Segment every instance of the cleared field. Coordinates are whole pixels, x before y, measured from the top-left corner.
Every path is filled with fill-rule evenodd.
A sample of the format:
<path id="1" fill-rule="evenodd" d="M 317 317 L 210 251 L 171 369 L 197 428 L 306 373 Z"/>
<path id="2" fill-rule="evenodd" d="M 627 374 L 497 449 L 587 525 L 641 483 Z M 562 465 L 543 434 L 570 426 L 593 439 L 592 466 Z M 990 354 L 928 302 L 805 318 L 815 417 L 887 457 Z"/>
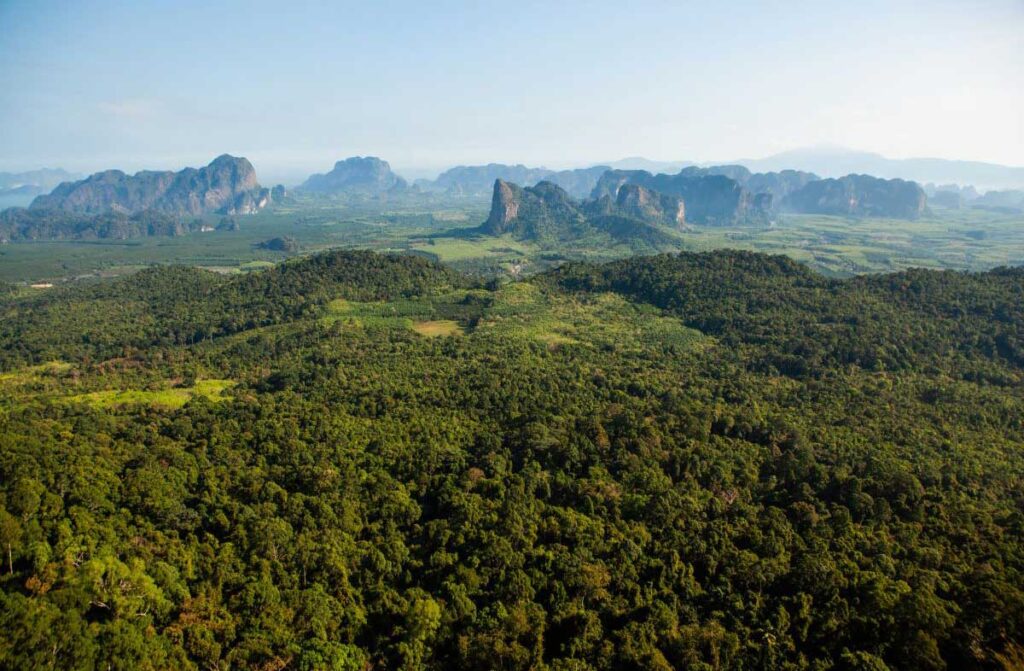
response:
<path id="1" fill-rule="evenodd" d="M 514 283 L 505 286 L 498 292 L 493 306 L 484 312 L 475 330 L 476 334 L 531 339 L 551 346 L 574 345 L 612 350 L 636 350 L 649 345 L 667 346 L 687 349 L 711 340 L 697 331 L 686 327 L 675 318 L 665 316 L 657 309 L 631 303 L 616 294 L 599 294 L 582 298 L 546 292 L 531 283 Z"/>
<path id="2" fill-rule="evenodd" d="M 198 380 L 192 387 L 178 387 L 155 390 L 106 390 L 71 396 L 67 400 L 73 402 L 85 403 L 99 408 L 107 408 L 131 405 L 146 405 L 169 409 L 179 408 L 195 397 L 202 396 L 213 402 L 218 402 L 225 399 L 224 392 L 235 384 L 234 381 L 221 379 Z"/>
<path id="3" fill-rule="evenodd" d="M 463 335 L 470 337 L 513 339 L 539 342 L 552 347 L 567 345 L 632 350 L 651 345 L 672 346 L 686 349 L 709 339 L 654 308 L 633 304 L 615 294 L 608 293 L 579 298 L 555 292 L 548 292 L 532 283 L 513 282 L 495 292 L 473 291 L 457 291 L 442 296 L 387 302 L 353 302 L 339 299 L 331 302 L 323 319 L 328 323 L 339 322 L 354 328 L 380 328 L 410 330 L 428 337 Z"/>
<path id="4" fill-rule="evenodd" d="M 524 255 L 526 251 L 525 246 L 520 243 L 513 243 L 517 246 L 511 249 L 507 243 L 513 242 L 499 239 L 488 240 L 464 239 L 440 239 L 427 242 L 417 242 L 412 244 L 410 249 L 432 255 L 442 262 L 452 262 L 498 255 L 507 255 L 509 250 L 515 255 Z"/>
<path id="5" fill-rule="evenodd" d="M 463 335 L 465 331 L 463 327 L 453 320 L 433 320 L 429 321 L 414 322 L 410 328 L 416 332 L 422 335 L 430 337 L 451 336 Z"/>
<path id="6" fill-rule="evenodd" d="M 59 377 L 72 368 L 71 364 L 60 361 L 52 361 L 46 363 L 0 374 L 0 390 L 12 390 L 29 386 L 42 386 L 51 387 L 57 384 Z"/>

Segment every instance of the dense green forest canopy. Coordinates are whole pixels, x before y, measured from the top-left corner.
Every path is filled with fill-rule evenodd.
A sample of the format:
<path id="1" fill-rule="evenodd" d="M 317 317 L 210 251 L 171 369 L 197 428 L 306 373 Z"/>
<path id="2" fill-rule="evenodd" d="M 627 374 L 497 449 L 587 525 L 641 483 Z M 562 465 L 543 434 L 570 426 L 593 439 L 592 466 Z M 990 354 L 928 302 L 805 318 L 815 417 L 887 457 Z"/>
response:
<path id="1" fill-rule="evenodd" d="M 574 263 L 524 282 L 480 284 L 423 258 L 334 251 L 245 276 L 225 276 L 183 267 L 155 268 L 118 280 L 58 288 L 31 297 L 0 288 L 0 662 L 3 668 L 232 669 L 1020 669 L 1024 647 L 1024 271 L 1004 268 L 978 274 L 918 270 L 843 280 L 827 279 L 784 257 L 724 251 L 637 258 L 601 265 Z"/>

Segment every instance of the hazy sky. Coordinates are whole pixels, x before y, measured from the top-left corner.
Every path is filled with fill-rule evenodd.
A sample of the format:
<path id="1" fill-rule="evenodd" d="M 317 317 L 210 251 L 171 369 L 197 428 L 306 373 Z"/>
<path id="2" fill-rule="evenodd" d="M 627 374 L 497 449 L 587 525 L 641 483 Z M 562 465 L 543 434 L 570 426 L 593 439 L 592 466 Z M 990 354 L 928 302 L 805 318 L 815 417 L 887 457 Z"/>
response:
<path id="1" fill-rule="evenodd" d="M 83 171 L 105 168 L 175 168 L 207 162 L 221 152 L 246 155 L 264 175 L 327 169 L 335 159 L 356 154 L 376 154 L 409 171 L 461 163 L 520 162 L 556 167 L 633 156 L 704 161 L 756 157 L 807 145 L 836 144 L 898 157 L 935 156 L 1024 165 L 1024 0 L 987 1 L 703 2 L 596 1 L 496 2 L 217 2 L 209 0 L 109 2 L 0 0 L 0 170 L 58 166 Z"/>

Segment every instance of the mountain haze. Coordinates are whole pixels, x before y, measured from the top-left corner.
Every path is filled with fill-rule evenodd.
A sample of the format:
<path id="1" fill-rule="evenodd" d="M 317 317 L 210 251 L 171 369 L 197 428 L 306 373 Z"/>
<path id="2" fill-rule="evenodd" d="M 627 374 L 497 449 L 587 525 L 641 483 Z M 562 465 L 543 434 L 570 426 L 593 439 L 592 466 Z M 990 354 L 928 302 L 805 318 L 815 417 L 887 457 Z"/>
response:
<path id="1" fill-rule="evenodd" d="M 747 159 L 735 161 L 751 170 L 765 172 L 792 169 L 810 171 L 826 177 L 838 177 L 850 174 L 866 174 L 886 178 L 898 178 L 925 183 L 955 183 L 963 185 L 973 185 L 982 191 L 995 189 L 1024 188 L 1024 168 L 974 161 L 925 158 L 891 159 L 875 153 L 835 148 L 807 148 L 789 151 L 758 159 Z"/>
<path id="2" fill-rule="evenodd" d="M 296 190 L 325 195 L 338 195 L 342 194 L 374 196 L 405 191 L 409 187 L 405 180 L 393 172 L 388 162 L 373 156 L 361 157 L 357 156 L 337 161 L 331 171 L 323 174 L 313 174 Z"/>
<path id="3" fill-rule="evenodd" d="M 416 184 L 427 190 L 443 191 L 449 195 L 479 197 L 490 194 L 495 180 L 525 185 L 534 185 L 544 180 L 559 186 L 576 199 L 586 198 L 602 174 L 611 168 L 605 165 L 556 171 L 545 168 L 531 168 L 521 164 L 511 165 L 492 163 L 480 166 L 458 166 L 445 171 L 435 181 L 419 180 Z"/>

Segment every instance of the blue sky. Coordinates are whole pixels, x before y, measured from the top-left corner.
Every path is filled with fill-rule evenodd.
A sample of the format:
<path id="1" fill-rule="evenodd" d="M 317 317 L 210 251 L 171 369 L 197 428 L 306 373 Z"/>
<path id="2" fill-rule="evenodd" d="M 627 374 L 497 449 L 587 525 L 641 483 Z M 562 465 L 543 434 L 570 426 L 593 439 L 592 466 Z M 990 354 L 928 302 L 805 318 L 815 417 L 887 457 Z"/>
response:
<path id="1" fill-rule="evenodd" d="M 102 168 L 175 168 L 207 162 L 222 151 L 250 157 L 261 172 L 282 175 L 327 169 L 338 158 L 358 154 L 380 155 L 408 173 L 461 163 L 520 162 L 556 167 L 638 156 L 664 160 L 710 161 L 762 156 L 796 147 L 832 144 L 879 152 L 891 157 L 936 156 L 1024 165 L 1024 1 L 932 2 L 710 2 L 337 2 L 67 2 L 0 0 L 0 171 L 58 165 L 83 172 Z"/>

